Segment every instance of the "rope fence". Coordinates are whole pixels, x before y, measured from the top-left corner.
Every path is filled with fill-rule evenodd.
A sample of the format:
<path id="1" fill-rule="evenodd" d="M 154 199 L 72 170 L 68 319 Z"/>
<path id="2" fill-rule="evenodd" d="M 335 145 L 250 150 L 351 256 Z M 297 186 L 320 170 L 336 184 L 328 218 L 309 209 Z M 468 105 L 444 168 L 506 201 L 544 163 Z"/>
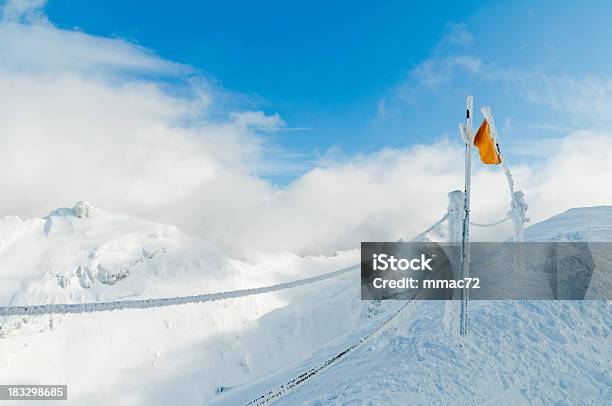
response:
<path id="1" fill-rule="evenodd" d="M 496 222 L 490 223 L 478 223 L 470 221 L 470 225 L 476 226 L 479 227 L 490 227 L 498 225 L 503 223 L 511 218 L 512 217 L 508 216 Z"/>
<path id="2" fill-rule="evenodd" d="M 260 287 L 210 293 L 197 295 L 162 298 L 123 300 L 101 302 L 83 303 L 52 304 L 10 306 L 0 306 L 0 316 L 30 316 L 52 314 L 70 314 L 89 313 L 120 310 L 157 308 L 196 303 L 200 303 L 231 299 L 263 294 L 306 285 L 334 278 L 360 269 L 360 263 L 345 268 L 313 277 L 272 285 Z M 412 240 L 428 233 L 448 219 L 448 212 L 442 218 Z"/>
<path id="3" fill-rule="evenodd" d="M 0 316 L 26 316 L 52 314 L 68 314 L 89 313 L 119 310 L 157 308 L 187 304 L 208 302 L 252 296 L 306 285 L 334 278 L 353 271 L 360 269 L 360 264 L 356 264 L 349 267 L 316 276 L 283 283 L 260 287 L 234 290 L 187 296 L 182 296 L 162 298 L 140 299 L 85 303 L 45 304 L 36 305 L 0 306 Z M 445 222 L 449 222 L 448 227 L 456 233 L 461 211 L 456 207 L 459 201 L 457 190 L 449 194 L 449 207 L 447 211 L 438 221 L 415 237 L 410 241 L 415 241 L 424 236 Z M 510 214 L 502 220 L 487 224 L 470 222 L 471 225 L 482 227 L 492 227 L 511 219 Z M 455 240 L 451 235 L 451 241 Z"/>

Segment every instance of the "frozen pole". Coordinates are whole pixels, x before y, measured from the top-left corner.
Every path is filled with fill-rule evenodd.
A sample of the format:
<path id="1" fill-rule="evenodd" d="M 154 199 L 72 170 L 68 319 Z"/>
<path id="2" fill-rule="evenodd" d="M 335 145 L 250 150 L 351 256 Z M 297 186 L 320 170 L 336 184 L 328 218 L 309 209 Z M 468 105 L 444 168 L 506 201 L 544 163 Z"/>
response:
<path id="1" fill-rule="evenodd" d="M 510 195 L 513 205 L 516 205 L 516 198 L 514 188 L 514 181 L 511 174 L 510 170 L 502 156 L 499 146 L 499 139 L 495 124 L 490 107 L 486 106 L 481 108 L 481 111 L 486 121 L 488 122 L 492 136 L 494 141 L 495 149 L 499 157 L 500 157 L 506 179 L 509 187 Z"/>
<path id="2" fill-rule="evenodd" d="M 498 134 L 490 107 L 486 106 L 481 108 L 481 112 L 488 123 L 493 137 L 496 151 L 501 160 L 506 179 L 508 184 L 511 200 L 511 208 L 508 214 L 512 221 L 514 232 L 513 237 L 513 241 L 519 243 L 514 245 L 514 270 L 517 274 L 525 269 L 525 253 L 523 244 L 524 240 L 524 223 L 530 220 L 525 216 L 528 206 L 525 201 L 523 191 L 515 191 L 513 178 L 509 168 L 505 160 L 502 156 L 499 145 L 499 138 Z"/>
<path id="3" fill-rule="evenodd" d="M 505 160 L 502 156 L 499 146 L 499 138 L 498 134 L 490 107 L 486 106 L 482 107 L 481 111 L 485 119 L 488 123 L 493 137 L 496 151 L 501 160 L 504 172 L 509 188 L 511 200 L 511 208 L 510 213 L 512 218 L 514 229 L 514 235 L 513 240 L 516 242 L 522 242 L 524 239 L 524 223 L 529 220 L 525 217 L 525 212 L 527 209 L 527 205 L 524 200 L 524 195 L 522 191 L 515 191 L 513 178 L 509 168 Z"/>
<path id="4" fill-rule="evenodd" d="M 460 124 L 460 130 L 466 145 L 465 152 L 465 179 L 464 202 L 464 214 L 462 230 L 461 260 L 460 265 L 460 278 L 463 279 L 469 277 L 470 259 L 469 233 L 470 201 L 471 179 L 471 161 L 473 137 L 473 127 L 472 123 L 473 113 L 473 96 L 468 96 L 466 102 L 467 106 L 466 113 L 466 124 Z M 465 286 L 461 291 L 460 326 L 460 335 L 463 336 L 467 334 L 468 320 L 468 309 L 469 291 Z"/>

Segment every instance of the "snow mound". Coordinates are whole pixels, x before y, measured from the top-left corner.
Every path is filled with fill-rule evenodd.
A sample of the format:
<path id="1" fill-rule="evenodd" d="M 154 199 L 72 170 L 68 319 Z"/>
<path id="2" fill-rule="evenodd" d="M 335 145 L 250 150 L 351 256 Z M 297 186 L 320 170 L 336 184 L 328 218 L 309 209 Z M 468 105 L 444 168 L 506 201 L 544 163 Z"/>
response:
<path id="1" fill-rule="evenodd" d="M 526 241 L 587 241 L 591 242 L 602 241 L 612 241 L 612 206 L 597 206 L 595 207 L 573 208 L 552 217 L 546 220 L 526 228 L 525 233 L 525 237 Z"/>

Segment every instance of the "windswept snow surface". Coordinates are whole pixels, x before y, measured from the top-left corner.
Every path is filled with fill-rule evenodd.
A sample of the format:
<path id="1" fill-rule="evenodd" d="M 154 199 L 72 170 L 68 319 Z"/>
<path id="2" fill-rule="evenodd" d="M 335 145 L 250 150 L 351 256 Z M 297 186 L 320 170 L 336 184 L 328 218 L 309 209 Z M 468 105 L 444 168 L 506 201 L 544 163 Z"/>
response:
<path id="1" fill-rule="evenodd" d="M 68 384 L 69 405 L 197 405 L 206 403 L 232 405 L 246 403 L 322 363 L 356 343 L 388 318 L 403 302 L 368 302 L 359 300 L 359 272 L 350 272 L 334 279 L 250 297 L 156 309 L 115 311 L 105 313 L 0 318 L 0 383 Z M 460 340 L 451 307 L 439 302 L 413 302 L 390 327 L 336 363 L 277 400 L 277 404 L 337 405 L 350 404 L 609 404 L 612 386 L 610 333 L 612 321 L 608 302 L 514 302 L 472 302 L 470 336 Z M 90 302 L 179 296 L 263 286 L 314 276 L 358 263 L 359 250 L 342 252 L 332 257 L 301 257 L 292 254 L 276 255 L 253 254 L 242 260 L 234 260 L 202 242 L 187 237 L 173 227 L 81 207 L 55 210 L 45 219 L 22 220 L 11 216 L 0 220 L 0 299 L 2 305 Z M 535 240 L 587 239 L 596 227 L 598 240 L 612 240 L 612 207 L 571 210 L 527 229 L 526 236 Z"/>

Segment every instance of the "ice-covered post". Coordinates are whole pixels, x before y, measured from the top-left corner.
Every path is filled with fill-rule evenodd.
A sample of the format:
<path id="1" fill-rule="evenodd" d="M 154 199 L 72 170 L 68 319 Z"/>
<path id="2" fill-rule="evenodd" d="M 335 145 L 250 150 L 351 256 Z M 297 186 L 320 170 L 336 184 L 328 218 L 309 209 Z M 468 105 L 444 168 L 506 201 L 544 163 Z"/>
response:
<path id="1" fill-rule="evenodd" d="M 524 242 L 524 224 L 530 220 L 526 216 L 526 211 L 528 207 L 525 201 L 524 197 L 524 193 L 521 191 L 517 191 L 513 193 L 513 197 L 511 204 L 511 210 L 507 214 L 510 218 L 512 222 L 514 230 L 513 241 L 516 242 Z"/>
<path id="2" fill-rule="evenodd" d="M 466 102 L 467 106 L 466 113 L 466 124 L 460 124 L 460 130 L 466 146 L 465 151 L 465 168 L 464 213 L 462 232 L 461 256 L 460 269 L 460 279 L 469 277 L 470 257 L 469 234 L 470 201 L 471 179 L 471 159 L 473 138 L 474 138 L 472 121 L 473 115 L 473 96 L 468 96 Z M 464 336 L 467 332 L 468 320 L 468 307 L 469 293 L 468 289 L 464 287 L 461 291 L 460 328 L 460 335 Z"/>
<path id="3" fill-rule="evenodd" d="M 447 237 L 449 242 L 460 244 L 462 239 L 462 234 L 464 214 L 464 208 L 465 196 L 462 190 L 455 190 L 448 193 L 448 207 L 447 212 L 448 218 L 447 222 L 448 228 L 448 233 Z M 444 331 L 450 336 L 455 336 L 457 332 L 456 327 L 456 323 L 459 318 L 459 311 L 456 300 L 447 300 L 445 304 L 444 319 L 443 318 Z M 453 265 L 453 269 L 457 269 L 461 258 L 454 255 L 450 257 Z M 451 250 L 449 254 L 454 254 L 455 250 Z M 459 276 L 453 274 L 453 279 Z"/>
<path id="4" fill-rule="evenodd" d="M 514 197 L 511 203 L 511 209 L 508 213 L 513 225 L 514 233 L 513 237 L 514 247 L 514 272 L 518 274 L 524 270 L 526 265 L 525 251 L 523 241 L 524 243 L 524 223 L 530 221 L 526 216 L 526 211 L 528 207 L 525 201 L 523 191 L 517 191 L 513 193 Z"/>
<path id="5" fill-rule="evenodd" d="M 460 242 L 462 238 L 462 232 L 464 213 L 464 208 L 465 196 L 463 192 L 459 190 L 455 190 L 448 193 L 448 200 L 449 198 L 447 213 L 448 211 L 448 237 L 450 242 Z"/>

